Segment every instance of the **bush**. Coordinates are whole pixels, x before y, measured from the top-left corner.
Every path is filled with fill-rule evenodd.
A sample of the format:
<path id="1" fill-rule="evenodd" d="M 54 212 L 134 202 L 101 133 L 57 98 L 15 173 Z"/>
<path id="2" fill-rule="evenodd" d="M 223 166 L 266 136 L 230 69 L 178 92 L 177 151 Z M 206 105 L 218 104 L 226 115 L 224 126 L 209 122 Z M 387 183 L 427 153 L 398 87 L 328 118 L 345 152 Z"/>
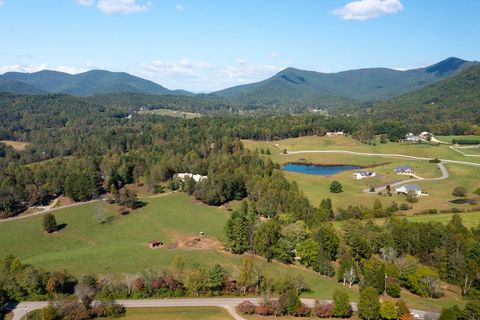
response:
<path id="1" fill-rule="evenodd" d="M 400 297 L 401 287 L 400 289 L 400 284 L 396 278 L 392 277 L 387 277 L 386 291 L 388 295 L 395 298 L 399 298 Z"/>
<path id="2" fill-rule="evenodd" d="M 458 186 L 454 188 L 452 192 L 452 195 L 458 197 L 465 197 L 467 193 L 467 192 L 466 188 L 459 186 Z"/>
<path id="3" fill-rule="evenodd" d="M 407 203 L 401 203 L 399 207 L 400 210 L 405 211 L 409 210 L 410 208 L 409 204 Z"/>
<path id="4" fill-rule="evenodd" d="M 276 313 L 276 306 L 274 303 L 270 302 L 265 302 L 259 305 L 260 306 L 255 307 L 255 314 L 265 316 L 270 316 Z"/>
<path id="5" fill-rule="evenodd" d="M 54 232 L 58 230 L 58 226 L 54 215 L 50 213 L 48 213 L 43 216 L 43 228 L 45 232 L 50 233 Z"/>
<path id="6" fill-rule="evenodd" d="M 244 301 L 237 306 L 238 311 L 244 314 L 248 314 L 250 315 L 255 313 L 255 310 L 256 308 L 254 304 L 248 301 Z"/>
<path id="7" fill-rule="evenodd" d="M 320 302 L 316 301 L 313 311 L 313 312 L 317 317 L 322 318 L 331 318 L 333 314 L 333 304 L 325 302 Z"/>
<path id="8" fill-rule="evenodd" d="M 406 196 L 406 201 L 410 203 L 416 203 L 418 202 L 418 198 L 416 194 L 412 192 L 409 192 Z"/>
<path id="9" fill-rule="evenodd" d="M 311 313 L 311 308 L 306 305 L 302 303 L 301 303 L 299 307 L 293 312 L 293 316 L 298 317 L 309 317 Z"/>
<path id="10" fill-rule="evenodd" d="M 278 298 L 277 313 L 279 314 L 286 315 L 284 314 L 293 315 L 297 309 L 301 306 L 301 303 L 299 297 L 297 293 L 294 289 L 290 289 L 280 295 L 279 300 Z"/>
<path id="11" fill-rule="evenodd" d="M 376 289 L 372 287 L 368 287 L 361 291 L 360 296 L 359 304 L 358 305 L 358 309 L 359 315 L 361 319 L 370 320 L 374 320 L 379 318 L 380 314 L 380 303 L 378 299 L 379 298 L 378 293 Z"/>
<path id="12" fill-rule="evenodd" d="M 392 320 L 397 319 L 398 316 L 396 307 L 394 303 L 390 301 L 386 301 L 382 303 L 380 309 L 380 315 L 382 319 L 387 320 Z"/>
<path id="13" fill-rule="evenodd" d="M 339 193 L 343 192 L 343 189 L 341 183 L 335 180 L 331 182 L 330 187 L 330 192 L 333 193 Z"/>
<path id="14" fill-rule="evenodd" d="M 376 191 L 374 186 L 371 186 L 369 191 L 373 193 L 374 192 Z"/>

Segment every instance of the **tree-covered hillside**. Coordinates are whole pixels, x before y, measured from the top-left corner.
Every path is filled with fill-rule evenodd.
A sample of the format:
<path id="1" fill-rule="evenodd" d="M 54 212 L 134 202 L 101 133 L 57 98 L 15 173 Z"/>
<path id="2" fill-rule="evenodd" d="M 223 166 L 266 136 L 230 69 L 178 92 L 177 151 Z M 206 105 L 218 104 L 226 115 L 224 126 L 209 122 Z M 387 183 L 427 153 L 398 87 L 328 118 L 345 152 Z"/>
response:
<path id="1" fill-rule="evenodd" d="M 261 82 L 234 87 L 212 93 L 243 104 L 258 104 L 262 105 L 287 104 L 298 103 L 318 107 L 329 107 L 350 104 L 356 102 L 380 100 L 391 98 L 427 86 L 477 63 L 465 61 L 457 58 L 449 58 L 432 66 L 404 71 L 382 68 L 359 69 L 336 73 L 324 73 L 288 68 L 274 76 Z"/>
<path id="2" fill-rule="evenodd" d="M 111 72 L 103 70 L 95 70 L 73 75 L 61 72 L 46 70 L 32 73 L 9 72 L 0 76 L 0 80 L 13 80 L 35 88 L 39 91 L 43 91 L 49 93 L 61 93 L 79 96 L 88 96 L 98 94 L 104 94 L 126 92 L 149 94 L 155 95 L 170 94 L 175 94 L 190 95 L 192 94 L 182 90 L 178 91 L 169 90 L 151 81 L 147 80 L 121 72 Z"/>
<path id="3" fill-rule="evenodd" d="M 476 65 L 458 74 L 422 89 L 390 100 L 386 102 L 376 104 L 371 111 L 374 117 L 383 119 L 387 118 L 400 120 L 412 123 L 447 123 L 460 120 L 476 123 L 480 123 L 480 66 Z"/>

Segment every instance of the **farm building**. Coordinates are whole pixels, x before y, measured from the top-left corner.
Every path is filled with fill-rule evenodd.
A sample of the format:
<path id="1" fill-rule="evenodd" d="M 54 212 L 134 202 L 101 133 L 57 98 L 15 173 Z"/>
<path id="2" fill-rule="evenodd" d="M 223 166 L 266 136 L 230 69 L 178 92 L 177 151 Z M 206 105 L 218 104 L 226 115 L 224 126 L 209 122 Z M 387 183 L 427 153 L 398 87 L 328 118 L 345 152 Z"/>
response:
<path id="1" fill-rule="evenodd" d="M 405 138 L 405 141 L 410 142 L 416 143 L 420 142 L 420 137 L 415 135 L 412 133 L 408 133 Z"/>
<path id="2" fill-rule="evenodd" d="M 414 174 L 414 170 L 413 167 L 409 166 L 401 166 L 396 168 L 395 167 L 394 172 L 398 175 L 409 175 Z"/>
<path id="3" fill-rule="evenodd" d="M 356 172 L 353 174 L 353 178 L 357 180 L 361 180 L 367 178 L 371 178 L 376 176 L 376 173 L 372 171 L 358 171 L 360 172 Z"/>
<path id="4" fill-rule="evenodd" d="M 335 131 L 333 132 L 326 132 L 326 136 L 343 136 L 344 134 L 344 132 L 342 131 Z"/>

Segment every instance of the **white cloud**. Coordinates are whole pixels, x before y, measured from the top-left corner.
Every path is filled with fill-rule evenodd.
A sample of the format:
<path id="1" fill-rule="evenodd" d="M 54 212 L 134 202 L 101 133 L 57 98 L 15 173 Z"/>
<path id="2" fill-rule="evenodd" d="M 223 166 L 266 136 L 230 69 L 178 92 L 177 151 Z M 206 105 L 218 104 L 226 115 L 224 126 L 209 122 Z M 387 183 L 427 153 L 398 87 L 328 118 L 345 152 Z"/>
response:
<path id="1" fill-rule="evenodd" d="M 276 52 L 271 52 L 269 56 L 273 58 L 280 57 L 280 53 Z"/>
<path id="2" fill-rule="evenodd" d="M 0 0 L 0 6 L 4 4 L 4 0 Z"/>
<path id="3" fill-rule="evenodd" d="M 116 13 L 125 14 L 130 14 L 135 13 L 144 12 L 148 10 L 152 4 L 152 1 L 147 1 L 142 4 L 137 3 L 137 0 L 99 0 L 97 4 L 98 9 L 105 13 L 110 14 L 118 14 Z M 86 1 L 88 0 L 81 0 Z"/>
<path id="4" fill-rule="evenodd" d="M 177 4 L 176 6 L 176 10 L 180 12 L 185 10 L 185 9 L 184 5 L 180 4 Z"/>
<path id="5" fill-rule="evenodd" d="M 380 17 L 386 15 L 391 14 L 395 14 L 403 11 L 403 6 L 400 0 L 358 0 L 347 3 L 344 7 L 333 10 L 331 14 L 339 17 L 344 20 L 359 20 L 361 21 Z"/>
<path id="6" fill-rule="evenodd" d="M 157 60 L 146 63 L 140 64 L 140 70 L 137 75 L 141 77 L 147 78 L 169 88 L 175 89 L 179 88 L 189 90 L 196 92 L 209 92 L 219 90 L 227 87 L 259 81 L 271 76 L 285 68 L 274 65 L 251 65 L 239 58 L 236 64 L 228 65 L 214 65 L 207 62 L 197 61 L 193 61 L 189 59 L 182 59 L 178 61 L 171 61 Z"/>
<path id="7" fill-rule="evenodd" d="M 94 4 L 95 0 L 76 0 L 77 3 L 84 6 L 90 6 Z"/>
<path id="8" fill-rule="evenodd" d="M 246 60 L 239 58 L 237 61 L 238 64 L 241 65 L 245 65 L 246 64 Z"/>
<path id="9" fill-rule="evenodd" d="M 19 63 L 11 65 L 0 66 L 0 74 L 8 72 L 24 72 L 28 73 L 37 72 L 43 70 L 51 70 L 63 72 L 71 74 L 76 74 L 88 71 L 94 69 L 103 69 L 103 67 L 99 67 L 89 63 L 82 67 L 68 66 L 60 65 L 54 66 L 50 66 L 46 63 L 35 64 L 23 63 Z"/>

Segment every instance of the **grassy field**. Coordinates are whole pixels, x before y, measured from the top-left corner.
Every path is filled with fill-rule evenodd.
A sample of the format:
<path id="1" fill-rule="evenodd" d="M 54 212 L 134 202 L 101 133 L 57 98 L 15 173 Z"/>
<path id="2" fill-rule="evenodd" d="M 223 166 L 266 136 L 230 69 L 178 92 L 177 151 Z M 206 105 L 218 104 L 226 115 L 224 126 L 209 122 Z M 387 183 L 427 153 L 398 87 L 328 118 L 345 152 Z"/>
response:
<path id="1" fill-rule="evenodd" d="M 449 136 L 435 136 L 438 140 L 449 143 L 452 143 L 452 140 L 456 139 L 457 140 L 479 140 L 480 138 L 480 136 L 472 135 L 453 135 Z"/>
<path id="2" fill-rule="evenodd" d="M 224 320 L 233 319 L 225 309 L 216 307 L 162 307 L 160 308 L 128 308 L 126 315 L 121 319 L 130 320 L 150 320 L 154 319 L 163 320 L 187 320 L 194 319 L 217 320 Z"/>
<path id="3" fill-rule="evenodd" d="M 23 261 L 50 270 L 67 270 L 77 275 L 84 273 L 109 274 L 121 280 L 126 273 L 138 273 L 149 268 L 168 270 L 172 258 L 178 255 L 183 256 L 188 269 L 196 262 L 207 267 L 219 262 L 234 278 L 238 276 L 243 256 L 230 254 L 222 250 L 223 228 L 229 213 L 222 209 L 199 204 L 183 193 L 174 193 L 162 197 L 142 199 L 148 204 L 127 216 L 118 216 L 115 206 L 100 202 L 62 209 L 55 211 L 57 222 L 66 225 L 60 232 L 48 235 L 43 232 L 41 225 L 42 215 L 0 223 L 1 258 L 10 253 L 15 254 Z M 358 300 L 358 288 L 346 289 L 333 278 L 326 277 L 296 265 L 286 265 L 276 262 L 268 263 L 264 258 L 254 257 L 256 269 L 260 273 L 264 272 L 278 279 L 300 276 L 310 289 L 303 297 L 329 299 L 336 289 L 346 290 L 352 300 Z M 434 309 L 440 309 L 443 305 L 463 304 L 459 296 L 453 294 L 439 300 L 425 300 L 405 292 L 403 297 L 412 307 Z M 207 247 L 201 249 L 182 246 L 172 249 L 167 248 L 151 249 L 147 247 L 147 242 L 155 238 L 168 244 L 176 240 L 180 243 L 197 236 L 201 230 L 205 233 Z M 100 224 L 94 219 L 98 212 L 114 216 L 113 222 L 105 225 Z"/>
<path id="4" fill-rule="evenodd" d="M 400 154 L 419 157 L 448 159 L 453 160 L 467 161 L 480 163 L 480 159 L 472 159 L 464 156 L 459 153 L 452 150 L 446 145 L 441 145 L 435 146 L 424 143 L 415 144 L 403 143 L 394 143 L 390 142 L 382 145 L 378 140 L 375 145 L 368 145 L 360 142 L 350 137 L 341 136 L 333 137 L 306 136 L 308 137 L 293 138 L 275 141 L 261 141 L 243 140 L 245 147 L 252 149 L 270 149 L 273 154 L 277 148 L 278 152 L 284 149 L 291 151 L 317 150 L 345 150 L 357 152 L 395 154 Z"/>
<path id="5" fill-rule="evenodd" d="M 272 161 L 282 164 L 289 162 L 327 164 L 344 164 L 364 166 L 372 166 L 378 177 L 357 181 L 352 178 L 353 171 L 347 171 L 331 176 L 311 175 L 299 173 L 285 172 L 286 177 L 291 180 L 295 180 L 301 189 L 314 205 L 318 205 L 323 198 L 331 197 L 335 208 L 343 208 L 353 204 L 360 204 L 371 206 L 377 198 L 386 206 L 394 201 L 398 203 L 405 202 L 405 195 L 394 195 L 390 197 L 373 194 L 367 194 L 361 191 L 372 186 L 377 187 L 408 179 L 408 176 L 398 176 L 392 171 L 396 166 L 409 165 L 413 167 L 417 175 L 424 178 L 432 178 L 442 176 L 438 166 L 427 161 L 394 159 L 372 156 L 362 156 L 343 154 L 305 153 L 285 155 L 281 153 L 282 146 L 286 146 L 288 150 L 346 150 L 363 152 L 395 153 L 416 155 L 412 150 L 419 150 L 419 156 L 428 157 L 440 157 L 468 161 L 472 160 L 452 150 L 446 146 L 410 145 L 395 143 L 373 146 L 362 144 L 348 137 L 304 137 L 271 142 L 244 140 L 245 146 L 253 150 L 270 149 Z M 440 181 L 422 181 L 414 182 L 431 194 L 427 197 L 422 197 L 409 213 L 420 212 L 427 209 L 447 210 L 456 207 L 460 209 L 472 209 L 471 205 L 452 205 L 448 201 L 454 199 L 450 192 L 457 186 L 465 186 L 470 193 L 480 187 L 480 179 L 478 179 L 478 168 L 464 165 L 448 164 L 446 166 L 450 175 L 449 179 Z M 329 185 L 334 179 L 342 183 L 344 192 L 337 194 L 329 193 Z M 469 198 L 480 200 L 478 196 L 469 193 Z M 437 155 L 428 155 L 428 150 Z M 278 142 L 280 150 L 275 146 Z M 439 155 L 440 151 L 446 154 Z"/>
<path id="6" fill-rule="evenodd" d="M 140 114 L 146 114 L 144 115 L 152 114 L 166 116 L 181 118 L 191 119 L 201 117 L 201 113 L 195 113 L 179 111 L 167 109 L 156 109 L 154 110 L 149 110 L 141 111 Z"/>
<path id="7" fill-rule="evenodd" d="M 418 215 L 408 215 L 404 217 L 411 222 L 420 222 L 418 223 L 427 222 L 436 222 L 446 224 L 450 221 L 453 215 L 452 213 L 447 213 L 443 214 Z M 463 224 L 468 228 L 472 228 L 477 227 L 480 223 L 480 212 L 466 212 L 464 213 L 459 213 L 462 219 Z M 374 223 L 381 225 L 386 221 L 383 217 L 378 219 L 374 219 Z M 346 221 L 335 221 L 333 224 L 339 229 Z"/>
<path id="8" fill-rule="evenodd" d="M 10 146 L 14 148 L 16 150 L 21 151 L 25 150 L 25 149 L 28 145 L 28 143 L 26 142 L 16 141 L 4 140 L 0 140 L 0 143 L 2 143 L 8 146 Z"/>

